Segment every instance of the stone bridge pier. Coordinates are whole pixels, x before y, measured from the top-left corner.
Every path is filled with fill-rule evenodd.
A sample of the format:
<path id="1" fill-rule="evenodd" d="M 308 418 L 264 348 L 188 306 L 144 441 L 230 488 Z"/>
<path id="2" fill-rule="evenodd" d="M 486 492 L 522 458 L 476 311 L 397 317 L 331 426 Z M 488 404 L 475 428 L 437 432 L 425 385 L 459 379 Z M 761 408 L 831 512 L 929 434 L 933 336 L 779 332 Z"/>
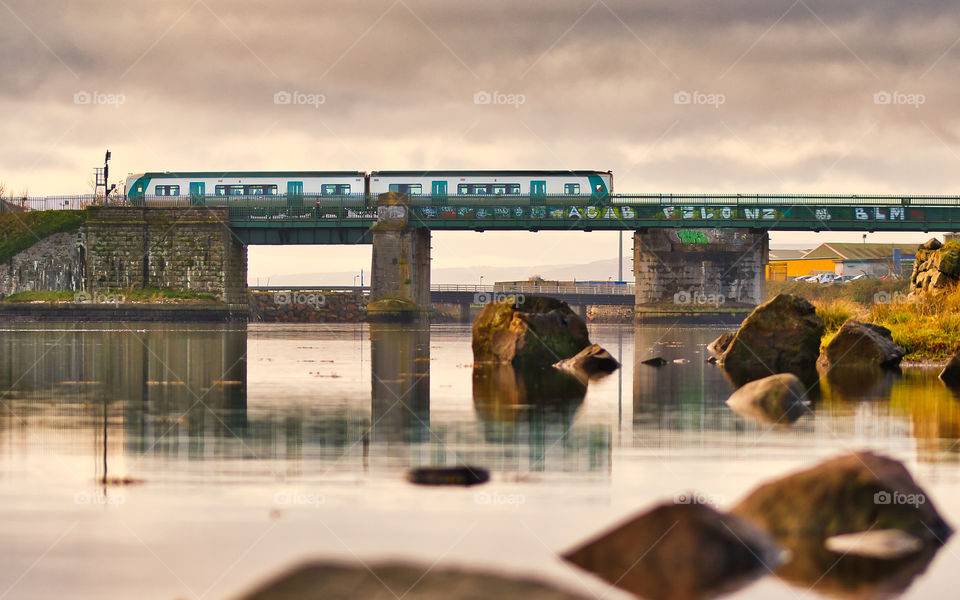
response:
<path id="1" fill-rule="evenodd" d="M 634 272 L 636 283 L 635 309 L 638 321 L 651 320 L 660 317 L 674 318 L 686 315 L 712 316 L 737 322 L 751 309 L 766 300 L 766 268 L 769 252 L 769 236 L 766 230 L 739 228 L 695 229 L 651 228 L 637 231 L 634 236 Z"/>
<path id="2" fill-rule="evenodd" d="M 428 315 L 431 307 L 430 290 L 430 229 L 423 227 L 417 227 L 409 224 L 410 208 L 406 195 L 391 192 L 379 196 L 376 201 L 377 221 L 372 230 L 372 244 L 371 295 L 367 308 L 368 319 L 372 321 L 398 321 L 417 320 Z"/>

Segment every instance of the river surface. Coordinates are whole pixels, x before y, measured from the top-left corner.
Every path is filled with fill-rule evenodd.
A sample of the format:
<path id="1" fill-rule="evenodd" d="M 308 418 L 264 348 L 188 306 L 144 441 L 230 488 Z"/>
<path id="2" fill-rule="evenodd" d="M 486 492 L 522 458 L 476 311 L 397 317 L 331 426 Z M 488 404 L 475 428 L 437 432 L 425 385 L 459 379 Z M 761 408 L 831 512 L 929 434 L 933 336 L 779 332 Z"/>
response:
<path id="1" fill-rule="evenodd" d="M 474 378 L 469 327 L 440 325 L 419 329 L 364 325 L 198 325 L 120 324 L 4 325 L 0 339 L 0 598 L 227 598 L 308 557 L 370 562 L 399 559 L 425 565 L 463 565 L 539 577 L 590 597 L 622 598 L 630 596 L 563 562 L 559 555 L 629 516 L 693 490 L 698 500 L 729 509 L 759 484 L 853 449 L 872 449 L 902 460 L 951 525 L 960 526 L 960 400 L 939 382 L 935 371 L 914 369 L 864 387 L 840 380 L 824 384 L 820 399 L 790 427 L 771 427 L 735 414 L 723 403 L 733 389 L 718 368 L 704 362 L 704 346 L 719 333 L 710 328 L 591 326 L 591 337 L 621 359 L 622 370 L 583 389 L 553 387 L 549 380 L 521 382 L 509 377 Z M 911 598 L 957 598 L 960 543 L 955 535 L 902 595 Z M 734 598 L 792 599 L 851 594 L 836 577 L 789 583 L 770 575 L 732 594 Z M 492 482 L 472 488 L 423 488 L 406 483 L 405 472 L 415 466 L 464 463 L 489 468 Z M 654 355 L 682 361 L 657 368 L 634 363 Z"/>

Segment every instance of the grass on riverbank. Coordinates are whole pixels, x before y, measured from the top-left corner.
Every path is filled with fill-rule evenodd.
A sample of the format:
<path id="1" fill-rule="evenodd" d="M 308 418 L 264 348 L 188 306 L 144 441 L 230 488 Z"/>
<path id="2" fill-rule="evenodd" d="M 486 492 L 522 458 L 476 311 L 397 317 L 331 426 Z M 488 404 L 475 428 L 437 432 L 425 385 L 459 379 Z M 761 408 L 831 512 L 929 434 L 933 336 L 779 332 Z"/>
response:
<path id="1" fill-rule="evenodd" d="M 38 302 L 49 303 L 112 304 L 123 303 L 130 303 L 137 304 L 219 302 L 218 298 L 214 295 L 185 290 L 176 290 L 165 288 L 149 288 L 144 288 L 91 295 L 85 292 L 65 291 L 26 291 L 13 294 L 3 299 L 3 302 L 16 303 L 34 303 Z"/>
<path id="2" fill-rule="evenodd" d="M 84 222 L 87 214 L 83 211 L 57 210 L 48 211 L 31 211 L 20 213 L 6 213 L 0 214 L 0 264 L 7 262 L 17 254 L 29 248 L 39 241 L 53 234 L 76 231 Z"/>
<path id="3" fill-rule="evenodd" d="M 802 293 L 797 294 L 811 300 L 825 324 L 825 333 L 822 344 L 828 344 L 842 324 L 848 319 L 853 318 L 860 321 L 882 325 L 890 329 L 893 340 L 906 350 L 905 361 L 914 362 L 941 361 L 953 355 L 960 347 L 960 288 L 947 293 L 907 295 L 905 286 L 902 291 L 892 286 L 874 287 L 872 294 L 867 286 L 855 292 L 861 297 L 870 299 L 866 302 L 859 302 L 852 299 L 853 293 L 848 291 L 831 299 L 811 298 Z M 820 286 L 824 288 L 841 288 L 844 286 Z"/>

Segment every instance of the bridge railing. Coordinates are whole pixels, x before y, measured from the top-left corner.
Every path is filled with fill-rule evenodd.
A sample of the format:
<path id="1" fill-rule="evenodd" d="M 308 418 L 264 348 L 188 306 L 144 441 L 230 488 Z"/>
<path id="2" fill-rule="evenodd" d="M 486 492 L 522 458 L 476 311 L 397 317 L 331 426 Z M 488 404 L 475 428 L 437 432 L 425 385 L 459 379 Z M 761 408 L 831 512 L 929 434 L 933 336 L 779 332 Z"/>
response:
<path id="1" fill-rule="evenodd" d="M 581 295 L 607 295 L 611 294 L 626 295 L 635 295 L 635 285 L 622 283 L 599 283 L 583 284 L 577 283 L 569 285 L 505 285 L 501 284 L 485 285 L 459 284 L 435 284 L 431 286 L 431 292 L 449 292 L 479 294 L 507 294 L 554 295 L 558 294 Z M 321 286 L 276 286 L 266 285 L 262 286 L 249 286 L 249 290 L 263 292 L 312 292 L 342 293 L 369 292 L 370 286 L 337 286 L 333 285 Z"/>
<path id="2" fill-rule="evenodd" d="M 594 283 L 580 283 L 552 285 L 506 285 L 502 284 L 486 285 L 454 284 L 440 284 L 431 286 L 431 291 L 444 292 L 514 294 L 544 295 L 557 294 L 596 295 L 618 294 L 629 295 L 635 294 L 635 285 L 622 283 Z"/>

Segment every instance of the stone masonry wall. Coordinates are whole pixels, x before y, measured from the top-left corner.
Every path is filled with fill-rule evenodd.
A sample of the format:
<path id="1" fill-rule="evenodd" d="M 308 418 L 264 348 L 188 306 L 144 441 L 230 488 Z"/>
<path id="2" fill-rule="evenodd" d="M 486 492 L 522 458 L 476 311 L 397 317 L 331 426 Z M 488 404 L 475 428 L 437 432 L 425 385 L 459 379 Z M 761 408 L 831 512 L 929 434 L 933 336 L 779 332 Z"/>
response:
<path id="1" fill-rule="evenodd" d="M 36 290 L 51 291 L 70 290 L 83 291 L 85 284 L 85 237 L 82 229 L 80 232 L 55 234 L 41 240 L 31 247 L 15 256 L 5 264 L 0 265 L 0 299 L 19 292 Z"/>
<path id="2" fill-rule="evenodd" d="M 91 214 L 85 226 L 87 239 L 86 288 L 91 293 L 106 292 L 112 290 L 145 287 L 169 288 L 211 294 L 230 304 L 246 304 L 246 247 L 229 231 L 227 209 L 101 208 Z"/>
<path id="3" fill-rule="evenodd" d="M 677 306 L 702 304 L 707 305 L 726 304 L 757 305 L 765 301 L 765 268 L 768 261 L 769 239 L 767 232 L 744 229 L 692 229 L 684 230 L 659 228 L 636 232 L 634 238 L 634 272 L 636 280 L 636 305 L 672 304 Z"/>

